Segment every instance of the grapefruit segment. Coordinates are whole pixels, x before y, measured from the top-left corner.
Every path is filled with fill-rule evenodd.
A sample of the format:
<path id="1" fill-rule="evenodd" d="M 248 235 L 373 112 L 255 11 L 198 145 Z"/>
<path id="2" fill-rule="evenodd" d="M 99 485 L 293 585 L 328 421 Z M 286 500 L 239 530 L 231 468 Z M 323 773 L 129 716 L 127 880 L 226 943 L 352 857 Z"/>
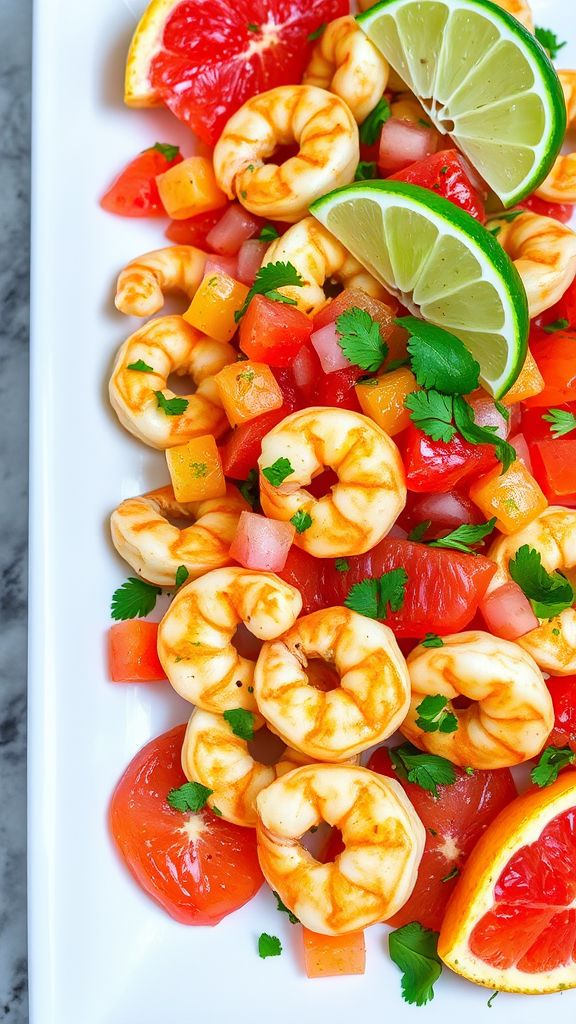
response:
<path id="1" fill-rule="evenodd" d="M 473 851 L 454 890 L 440 933 L 438 952 L 447 966 L 475 983 L 507 991 L 542 994 L 576 986 L 576 771 L 565 772 L 553 785 L 535 792 L 530 791 L 514 801 L 491 824 Z"/>

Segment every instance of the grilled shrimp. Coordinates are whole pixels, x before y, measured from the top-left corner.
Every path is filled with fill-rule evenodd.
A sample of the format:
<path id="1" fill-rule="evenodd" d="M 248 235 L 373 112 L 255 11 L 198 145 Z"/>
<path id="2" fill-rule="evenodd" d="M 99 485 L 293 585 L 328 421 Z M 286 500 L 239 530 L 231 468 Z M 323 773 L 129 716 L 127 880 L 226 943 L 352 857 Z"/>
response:
<path id="1" fill-rule="evenodd" d="M 280 237 L 271 244 L 264 257 L 263 264 L 288 261 L 297 269 L 303 281 L 303 286 L 288 286 L 278 289 L 281 293 L 294 300 L 299 308 L 305 313 L 314 314 L 327 302 L 323 287 L 326 280 L 333 278 L 347 288 L 357 288 L 376 298 L 385 300 L 391 297 L 383 287 L 315 218 L 310 216 L 293 225 Z"/>
<path id="2" fill-rule="evenodd" d="M 570 228 L 554 219 L 526 211 L 510 222 L 497 217 L 490 220 L 488 226 L 492 231 L 496 226 L 500 229 L 497 236 L 499 241 L 516 266 L 527 293 L 530 317 L 535 317 L 558 301 L 576 276 L 576 235 Z"/>
<path id="3" fill-rule="evenodd" d="M 181 316 L 169 316 L 151 320 L 127 339 L 118 351 L 109 385 L 110 402 L 122 425 L 132 434 L 151 447 L 161 450 L 184 443 L 194 437 L 211 434 L 217 437 L 224 433 L 229 427 L 213 377 L 220 369 L 236 360 L 236 354 L 232 346 L 207 337 L 192 327 Z M 180 415 L 169 415 L 164 410 L 164 403 L 158 399 L 158 392 L 167 400 L 177 397 L 166 387 L 170 374 L 189 375 L 197 389 L 186 397 L 187 407 Z"/>
<path id="4" fill-rule="evenodd" d="M 343 607 L 333 607 L 301 617 L 289 631 L 276 640 L 264 643 L 258 659 L 254 679 L 254 689 L 258 708 L 273 730 L 287 743 L 308 755 L 310 760 L 340 762 L 387 738 L 399 727 L 406 714 L 410 699 L 410 682 L 405 662 L 392 631 L 386 626 Z M 332 678 L 321 676 L 316 684 L 314 659 L 319 659 L 332 668 Z"/>
<path id="5" fill-rule="evenodd" d="M 297 768 L 268 786 L 256 797 L 258 850 L 261 867 L 268 882 L 284 903 L 306 927 L 321 934 L 344 934 L 389 918 L 404 905 L 413 890 L 425 842 L 425 830 L 398 782 L 360 767 L 322 764 Z M 332 863 L 320 864 L 300 843 L 300 836 L 323 821 L 341 830 L 344 848 Z"/>
<path id="6" fill-rule="evenodd" d="M 444 637 L 442 647 L 430 648 L 419 645 L 409 654 L 407 661 L 412 691 L 410 708 L 401 729 L 409 740 L 421 749 L 446 758 L 458 765 L 482 769 L 493 769 L 518 764 L 535 756 L 541 750 L 553 725 L 554 717 L 551 698 L 540 670 L 531 656 L 515 644 L 480 631 L 468 631 Z M 446 711 L 456 716 L 457 728 L 453 731 L 426 731 L 417 724 L 420 706 L 426 697 L 437 695 L 447 698 Z M 453 703 L 460 696 L 473 702 L 461 710 Z"/>
<path id="7" fill-rule="evenodd" d="M 500 537 L 493 544 L 488 555 L 500 568 L 499 581 L 504 582 L 510 579 L 508 564 L 521 546 L 528 545 L 539 552 L 544 569 L 548 572 L 560 571 L 576 586 L 576 510 L 557 506 L 549 506 L 526 527 L 509 536 Z M 576 607 L 570 607 L 551 619 L 540 620 L 540 626 L 518 638 L 517 643 L 532 656 L 541 669 L 556 676 L 576 674 Z"/>
<path id="8" fill-rule="evenodd" d="M 237 708 L 257 711 L 252 689 L 254 662 L 240 655 L 232 643 L 237 626 L 242 622 L 255 637 L 266 640 L 279 636 L 292 626 L 303 606 L 300 592 L 271 573 L 251 571 L 242 568 L 230 567 L 212 571 L 183 587 L 177 594 L 160 624 L 158 632 L 158 654 L 165 672 L 174 689 L 185 699 L 205 710 L 218 713 Z"/>
<path id="9" fill-rule="evenodd" d="M 261 216 L 291 223 L 300 220 L 314 200 L 334 188 L 352 182 L 359 158 L 359 141 L 357 125 L 347 104 L 334 94 L 310 85 L 287 85 L 253 96 L 229 119 L 214 149 L 214 167 L 219 187 L 231 198 L 236 197 L 250 211 Z M 299 144 L 299 153 L 280 165 L 264 162 L 273 155 L 277 146 Z"/>
<path id="10" fill-rule="evenodd" d="M 348 15 L 336 19 L 328 24 L 316 45 L 303 78 L 303 84 L 315 86 L 331 91 L 346 102 L 357 122 L 362 123 L 381 98 L 388 80 L 388 63 L 356 23 L 354 16 Z"/>
<path id="11" fill-rule="evenodd" d="M 281 521 L 290 521 L 298 511 L 308 513 L 312 521 L 310 526 L 295 537 L 295 544 L 317 557 L 334 557 L 360 554 L 369 550 L 384 537 L 405 505 L 406 490 L 403 466 L 396 446 L 386 433 L 369 418 L 349 410 L 320 407 L 307 409 L 289 415 L 263 438 L 260 462 L 260 498 L 263 511 L 268 517 Z M 324 497 L 316 498 L 306 489 L 312 479 L 329 466 L 337 475 L 339 480 Z M 291 470 L 279 487 L 268 479 L 267 471 L 281 458 L 289 461 Z"/>
<path id="12" fill-rule="evenodd" d="M 182 292 L 191 300 L 203 278 L 207 254 L 188 244 L 167 247 L 147 253 L 130 262 L 120 273 L 117 283 L 115 301 L 116 308 L 124 314 L 141 317 L 152 316 L 163 307 L 165 292 Z"/>
<path id="13" fill-rule="evenodd" d="M 183 565 L 188 571 L 190 581 L 212 570 L 230 564 L 229 549 L 236 532 L 241 512 L 251 508 L 234 485 L 228 484 L 224 497 L 183 504 L 176 501 L 172 487 L 166 486 L 137 497 L 124 500 L 112 514 L 110 522 L 112 539 L 117 551 L 143 579 L 160 586 L 174 586 L 177 569 Z M 168 519 L 192 520 L 190 525 L 180 528 L 172 524 Z"/>
<path id="14" fill-rule="evenodd" d="M 562 154 L 557 157 L 551 171 L 536 191 L 537 196 L 549 202 L 566 203 L 576 203 L 576 153 Z M 576 127 L 576 70 L 562 70 L 557 72 L 563 89 L 567 112 L 567 125 L 570 130 Z"/>

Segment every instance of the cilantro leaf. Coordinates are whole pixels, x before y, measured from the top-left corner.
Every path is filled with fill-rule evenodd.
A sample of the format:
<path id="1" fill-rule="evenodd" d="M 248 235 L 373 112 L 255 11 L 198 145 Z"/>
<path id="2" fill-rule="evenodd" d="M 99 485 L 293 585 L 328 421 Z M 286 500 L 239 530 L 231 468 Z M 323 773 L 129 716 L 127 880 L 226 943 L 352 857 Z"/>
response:
<path id="1" fill-rule="evenodd" d="M 279 895 L 275 890 L 273 893 L 277 903 L 277 910 L 281 912 L 285 912 L 288 916 L 289 920 L 291 924 L 296 924 L 300 923 L 299 919 L 294 915 L 292 911 L 284 904 Z"/>
<path id="2" fill-rule="evenodd" d="M 343 558 L 335 558 L 335 567 L 336 571 L 341 573 L 349 571 L 349 563 L 347 559 Z"/>
<path id="3" fill-rule="evenodd" d="M 174 809 L 178 811 L 185 812 L 189 811 L 195 813 L 202 809 L 205 805 L 209 796 L 213 794 L 213 790 L 204 786 L 197 782 L 188 782 L 177 788 L 170 790 L 166 798 L 169 805 Z"/>
<path id="4" fill-rule="evenodd" d="M 313 521 L 309 513 L 301 509 L 300 509 L 291 517 L 290 521 L 294 526 L 298 534 L 305 532 L 311 526 Z"/>
<path id="5" fill-rule="evenodd" d="M 360 141 L 367 145 L 373 145 L 378 139 L 382 125 L 391 117 L 391 109 L 386 99 L 382 97 L 370 113 L 361 124 L 359 128 Z"/>
<path id="6" fill-rule="evenodd" d="M 429 542 L 429 547 L 439 547 L 448 548 L 461 551 L 467 553 L 472 553 L 474 549 L 470 546 L 477 543 L 493 531 L 496 523 L 496 518 L 495 517 L 482 524 L 463 524 L 445 536 Z"/>
<path id="7" fill-rule="evenodd" d="M 508 570 L 513 580 L 519 585 L 530 602 L 535 615 L 541 619 L 551 619 L 574 604 L 575 595 L 571 582 L 558 572 L 548 573 L 542 565 L 540 552 L 524 543 L 517 551 L 514 558 L 509 561 Z"/>
<path id="8" fill-rule="evenodd" d="M 420 642 L 422 646 L 428 648 L 439 648 L 444 646 L 444 642 L 441 637 L 436 634 L 430 632 L 426 632 L 424 639 Z"/>
<path id="9" fill-rule="evenodd" d="M 282 951 L 282 946 L 279 938 L 263 932 L 259 937 L 258 942 L 258 951 L 260 958 L 267 958 L 273 956 L 279 956 Z"/>
<path id="10" fill-rule="evenodd" d="M 271 242 L 279 237 L 279 233 L 275 227 L 271 224 L 264 224 L 262 227 L 257 239 L 259 241 Z"/>
<path id="11" fill-rule="evenodd" d="M 491 995 L 487 1001 L 487 1007 L 491 1009 L 495 998 L 496 998 L 499 993 L 499 990 L 495 990 Z"/>
<path id="12" fill-rule="evenodd" d="M 542 419 L 550 423 L 550 431 L 555 440 L 571 432 L 576 429 L 576 416 L 568 410 L 554 408 L 549 411 L 549 413 L 543 414 Z"/>
<path id="13" fill-rule="evenodd" d="M 416 708 L 419 715 L 415 724 L 424 732 L 429 733 L 438 731 L 442 733 L 452 733 L 458 729 L 458 721 L 455 715 L 450 711 L 446 711 L 446 706 L 450 703 L 449 699 L 439 694 L 426 696 Z"/>
<path id="14" fill-rule="evenodd" d="M 189 572 L 185 565 L 180 565 L 177 569 L 175 577 L 175 583 L 176 587 L 180 587 L 181 585 L 185 583 L 189 576 Z"/>
<path id="15" fill-rule="evenodd" d="M 376 162 L 370 161 L 360 161 L 357 166 L 354 177 L 354 181 L 358 181 L 371 180 L 377 178 L 377 166 Z"/>
<path id="16" fill-rule="evenodd" d="M 495 427 L 482 427 L 475 422 L 473 409 L 461 395 L 455 395 L 453 401 L 454 421 L 459 432 L 464 439 L 473 444 L 494 444 L 496 458 L 502 463 L 502 472 L 504 473 L 516 459 L 516 451 L 509 443 L 498 436 Z"/>
<path id="17" fill-rule="evenodd" d="M 550 334 L 555 333 L 559 331 L 564 330 L 569 327 L 569 321 L 563 317 L 552 322 L 543 328 L 543 332 Z"/>
<path id="18" fill-rule="evenodd" d="M 235 312 L 234 319 L 237 324 L 245 313 L 253 297 L 258 293 L 277 300 L 280 299 L 293 305 L 296 301 L 285 296 L 280 296 L 278 288 L 293 286 L 302 286 L 304 282 L 300 274 L 290 262 L 276 262 L 266 264 L 260 268 L 241 308 Z"/>
<path id="19" fill-rule="evenodd" d="M 576 753 L 568 747 L 557 748 L 553 746 L 549 746 L 542 752 L 538 764 L 531 770 L 531 778 L 534 783 L 541 788 L 549 785 L 556 781 L 560 770 L 566 766 L 574 764 L 576 760 Z"/>
<path id="20" fill-rule="evenodd" d="M 180 149 L 178 145 L 160 143 L 156 142 L 152 148 L 152 149 L 161 153 L 165 157 L 168 162 L 173 162 L 180 153 Z"/>
<path id="21" fill-rule="evenodd" d="M 441 883 L 445 883 L 457 877 L 460 873 L 460 869 L 455 865 L 454 866 L 449 873 L 440 879 Z"/>
<path id="22" fill-rule="evenodd" d="M 407 1002 L 421 1007 L 434 998 L 433 986 L 442 973 L 442 965 L 437 953 L 438 933 L 424 927 L 418 922 L 414 921 L 389 933 L 388 937 L 390 957 L 402 972 L 401 988 L 403 999 Z"/>
<path id="23" fill-rule="evenodd" d="M 379 369 L 388 352 L 388 347 L 381 337 L 379 325 L 366 311 L 356 307 L 350 307 L 336 318 L 336 330 L 338 337 L 338 344 L 349 361 L 367 371 L 374 372 Z"/>
<path id="24" fill-rule="evenodd" d="M 444 395 L 434 390 L 413 392 L 407 396 L 404 403 L 405 407 L 409 409 L 412 422 L 428 436 L 434 440 L 447 442 L 451 441 L 456 432 L 456 428 L 452 425 L 453 405 L 452 398 Z"/>
<path id="25" fill-rule="evenodd" d="M 407 535 L 407 539 L 414 542 L 420 542 L 431 525 L 431 520 L 425 520 L 413 528 Z"/>
<path id="26" fill-rule="evenodd" d="M 140 372 L 148 372 L 155 373 L 156 371 L 150 366 L 141 359 L 140 359 L 135 362 L 127 365 L 127 369 Z"/>
<path id="27" fill-rule="evenodd" d="M 111 617 L 115 620 L 126 620 L 147 615 L 154 609 L 158 595 L 162 593 L 161 588 L 148 583 L 139 578 L 130 577 L 113 593 L 111 607 Z"/>
<path id="28" fill-rule="evenodd" d="M 408 316 L 395 319 L 395 323 L 406 329 L 411 335 L 408 345 L 412 368 L 419 386 L 427 388 L 433 388 L 444 394 L 468 394 L 479 386 L 480 366 L 459 338 L 440 327 L 412 316 Z"/>
<path id="29" fill-rule="evenodd" d="M 253 712 L 240 708 L 223 711 L 223 717 L 230 726 L 233 733 L 240 738 L 247 741 L 251 741 L 254 736 L 254 728 L 255 716 Z"/>
<path id="30" fill-rule="evenodd" d="M 185 412 L 189 404 L 188 400 L 184 398 L 176 397 L 169 399 L 166 398 L 162 391 L 155 391 L 154 394 L 157 400 L 157 406 L 168 416 L 173 416 L 180 415 Z"/>
<path id="31" fill-rule="evenodd" d="M 388 606 L 391 611 L 398 611 L 403 607 L 405 587 L 409 577 L 403 567 L 389 571 L 378 578 L 368 578 L 352 586 L 344 601 L 344 605 L 354 611 L 367 617 L 380 620 L 386 620 L 388 612 Z"/>
<path id="32" fill-rule="evenodd" d="M 295 472 L 290 462 L 287 458 L 281 457 L 270 466 L 262 469 L 262 474 L 272 486 L 279 487 L 287 477 Z"/>
<path id="33" fill-rule="evenodd" d="M 259 499 L 258 476 L 257 470 L 255 468 L 250 470 L 246 479 L 237 485 L 242 496 L 253 509 L 257 504 Z"/>
<path id="34" fill-rule="evenodd" d="M 502 211 L 496 215 L 497 219 L 510 223 L 516 220 L 520 216 L 528 212 L 524 209 L 516 209 L 509 211 Z"/>
<path id="35" fill-rule="evenodd" d="M 400 776 L 430 792 L 437 798 L 439 794 L 437 785 L 452 785 L 456 780 L 456 774 L 453 764 L 445 758 L 439 756 L 421 752 L 410 744 L 406 743 L 396 748 L 389 748 L 389 755 L 395 769 Z"/>
<path id="36" fill-rule="evenodd" d="M 322 22 L 317 28 L 309 33 L 307 37 L 307 41 L 314 41 L 318 39 L 324 32 L 326 28 L 326 23 Z"/>
<path id="37" fill-rule="evenodd" d="M 559 42 L 556 34 L 550 29 L 538 26 L 536 26 L 534 32 L 535 37 L 542 46 L 548 53 L 553 61 L 557 56 L 559 51 L 566 45 L 566 41 Z"/>

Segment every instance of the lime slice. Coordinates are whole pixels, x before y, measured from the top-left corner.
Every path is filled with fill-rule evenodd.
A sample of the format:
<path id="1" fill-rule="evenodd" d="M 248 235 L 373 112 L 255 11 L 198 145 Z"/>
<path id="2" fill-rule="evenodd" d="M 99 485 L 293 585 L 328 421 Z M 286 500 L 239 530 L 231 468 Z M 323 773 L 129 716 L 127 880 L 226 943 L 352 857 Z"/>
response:
<path id="1" fill-rule="evenodd" d="M 413 313 L 448 330 L 459 337 L 480 364 L 482 385 L 498 399 L 513 385 L 526 357 L 529 320 L 526 292 L 516 269 L 494 236 L 468 214 L 449 201 L 427 189 L 399 181 L 370 181 L 356 183 L 336 190 L 315 201 L 309 210 L 369 271 Z"/>
<path id="2" fill-rule="evenodd" d="M 487 0 L 384 0 L 357 17 L 360 26 L 414 93 L 440 132 L 450 136 L 506 206 L 511 206 L 533 191 L 546 177 L 562 145 L 566 128 L 566 111 L 561 86 L 553 66 L 539 43 L 514 17 Z"/>

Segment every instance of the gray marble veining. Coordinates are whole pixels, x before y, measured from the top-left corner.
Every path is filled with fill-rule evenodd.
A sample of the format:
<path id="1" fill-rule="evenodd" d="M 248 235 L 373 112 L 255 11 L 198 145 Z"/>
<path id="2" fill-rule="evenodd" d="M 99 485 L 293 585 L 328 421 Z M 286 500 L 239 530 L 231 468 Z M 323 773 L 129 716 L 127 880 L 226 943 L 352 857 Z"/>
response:
<path id="1" fill-rule="evenodd" d="M 0 579 L 0 1021 L 10 1024 L 24 1024 L 28 1019 L 26 986 L 25 849 L 26 619 L 28 309 L 29 216 L 29 171 L 31 0 L 0 0 Z"/>

